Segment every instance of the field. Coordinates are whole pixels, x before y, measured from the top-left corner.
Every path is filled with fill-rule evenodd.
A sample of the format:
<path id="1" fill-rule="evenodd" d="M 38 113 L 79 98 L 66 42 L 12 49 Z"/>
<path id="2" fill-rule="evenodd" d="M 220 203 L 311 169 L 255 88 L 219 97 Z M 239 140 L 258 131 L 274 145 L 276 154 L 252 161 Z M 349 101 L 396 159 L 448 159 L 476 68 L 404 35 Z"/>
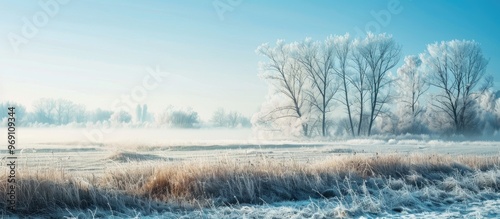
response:
<path id="1" fill-rule="evenodd" d="M 17 211 L 19 217 L 31 216 L 40 217 L 48 216 L 76 218 L 100 217 L 181 218 L 280 218 L 421 217 L 500 217 L 500 143 L 494 139 L 486 140 L 447 139 L 443 140 L 427 136 L 374 137 L 367 139 L 340 139 L 328 141 L 298 141 L 264 140 L 251 138 L 251 130 L 143 130 L 125 129 L 106 134 L 103 143 L 91 143 L 83 136 L 84 129 L 21 129 L 19 133 Z M 7 161 L 4 157 L 1 165 L 4 170 L 0 176 L 0 192 L 5 198 L 7 191 Z M 1 199 L 0 203 L 5 210 L 5 199 Z M 1 150 L 2 155 L 6 155 L 6 150 Z"/>

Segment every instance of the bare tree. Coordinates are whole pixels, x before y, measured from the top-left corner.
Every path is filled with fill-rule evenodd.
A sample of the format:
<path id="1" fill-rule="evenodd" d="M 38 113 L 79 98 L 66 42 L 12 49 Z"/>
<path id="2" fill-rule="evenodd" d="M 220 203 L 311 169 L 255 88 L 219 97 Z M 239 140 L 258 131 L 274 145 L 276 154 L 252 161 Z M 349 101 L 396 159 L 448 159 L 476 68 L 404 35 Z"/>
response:
<path id="1" fill-rule="evenodd" d="M 76 105 L 72 102 L 68 100 L 64 99 L 58 99 L 56 100 L 55 101 L 55 116 L 57 121 L 56 121 L 58 125 L 62 125 L 71 122 L 71 113 L 72 113 L 75 106 Z"/>
<path id="2" fill-rule="evenodd" d="M 135 118 L 136 122 L 140 122 L 144 121 L 142 119 L 143 117 L 142 112 L 143 112 L 142 108 L 140 104 L 137 104 L 136 109 L 136 113 Z"/>
<path id="3" fill-rule="evenodd" d="M 264 120 L 275 120 L 285 118 L 293 118 L 300 119 L 303 117 L 306 99 L 305 100 L 306 95 L 304 94 L 306 79 L 306 74 L 304 74 L 299 63 L 292 56 L 293 45 L 287 44 L 282 40 L 278 40 L 275 47 L 271 47 L 267 44 L 264 44 L 258 47 L 257 52 L 258 53 L 268 58 L 268 62 L 262 64 L 263 73 L 262 77 L 270 82 L 276 92 L 282 95 L 288 100 L 286 105 L 277 107 L 266 114 Z M 303 136 L 308 136 L 309 127 L 307 123 L 301 123 Z"/>
<path id="4" fill-rule="evenodd" d="M 490 85 L 491 80 L 486 80 L 485 86 L 478 87 L 485 73 L 488 62 L 483 55 L 479 43 L 472 41 L 466 41 L 452 40 L 452 41 L 430 44 L 427 48 L 427 55 L 425 62 L 431 74 L 431 85 L 435 86 L 440 92 L 436 97 L 434 107 L 446 115 L 457 133 L 463 133 L 474 126 L 474 114 L 472 108 L 474 101 L 479 95 L 474 95 L 475 88 L 479 88 L 478 93 L 485 92 Z"/>
<path id="5" fill-rule="evenodd" d="M 227 116 L 228 127 L 229 127 L 233 128 L 238 126 L 238 124 L 240 121 L 240 117 L 242 117 L 238 112 L 234 111 L 230 111 L 229 113 L 228 111 L 226 118 Z"/>
<path id="6" fill-rule="evenodd" d="M 56 103 L 54 99 L 41 99 L 39 100 L 38 100 L 33 104 L 35 121 L 42 123 L 52 124 L 56 121 L 55 116 L 55 107 Z"/>
<path id="7" fill-rule="evenodd" d="M 142 116 L 141 121 L 144 122 L 149 122 L 149 115 L 148 108 L 147 104 L 143 104 L 142 111 Z"/>
<path id="8" fill-rule="evenodd" d="M 222 127 L 226 126 L 227 123 L 226 118 L 226 114 L 224 109 L 222 108 L 218 108 L 213 114 L 211 120 L 212 123 L 217 127 Z"/>
<path id="9" fill-rule="evenodd" d="M 7 101 L 8 102 L 4 102 L 0 103 L 0 120 L 4 120 L 8 115 L 8 108 L 11 107 L 15 107 L 16 125 L 25 125 L 29 120 L 27 117 L 28 112 L 26 111 L 26 107 L 23 105 L 18 103 Z"/>
<path id="10" fill-rule="evenodd" d="M 362 46 L 361 44 L 361 40 L 357 39 L 353 43 L 353 50 L 351 54 L 351 57 L 354 68 L 355 73 L 352 78 L 348 78 L 351 84 L 355 89 L 356 94 L 354 99 L 357 104 L 357 109 L 352 110 L 358 112 L 358 116 L 357 133 L 358 137 L 361 133 L 361 130 L 363 125 L 364 117 L 364 107 L 366 100 L 366 96 L 369 90 L 366 77 L 368 69 L 368 65 L 365 59 L 361 55 L 360 51 L 358 47 Z"/>
<path id="11" fill-rule="evenodd" d="M 299 61 L 307 74 L 311 82 L 312 88 L 308 94 L 311 105 L 320 112 L 321 126 L 321 132 L 322 136 L 327 136 L 327 115 L 331 110 L 332 101 L 335 94 L 338 90 L 339 86 L 335 81 L 335 73 L 334 68 L 335 54 L 334 37 L 330 36 L 323 42 L 314 42 L 310 39 L 307 39 L 299 45 L 298 53 L 296 55 L 297 60 Z"/>
<path id="12" fill-rule="evenodd" d="M 370 113 L 368 129 L 368 134 L 370 136 L 373 123 L 385 105 L 389 101 L 390 93 L 384 93 L 384 89 L 393 81 L 389 79 L 388 74 L 389 70 L 396 66 L 399 61 L 400 57 L 401 46 L 396 43 L 391 36 L 384 34 L 376 35 L 369 33 L 366 38 L 362 41 L 360 46 L 358 47 L 359 53 L 368 66 L 368 70 L 366 76 L 369 85 L 370 91 L 369 107 Z"/>
<path id="13" fill-rule="evenodd" d="M 398 101 L 400 108 L 400 116 L 405 127 L 400 129 L 404 130 L 405 129 L 412 132 L 416 131 L 417 120 L 424 110 L 423 105 L 419 103 L 422 96 L 429 88 L 429 85 L 426 80 L 425 72 L 422 69 L 422 60 L 417 56 L 407 56 L 404 60 L 404 64 L 397 70 L 398 76 L 397 82 L 398 94 Z"/>
<path id="14" fill-rule="evenodd" d="M 340 90 L 342 91 L 343 95 L 340 102 L 346 106 L 348 117 L 348 123 L 350 131 L 352 136 L 355 136 L 355 134 L 352 116 L 351 107 L 352 103 L 350 100 L 350 85 L 354 82 L 352 76 L 348 73 L 349 67 L 349 60 L 351 52 L 352 42 L 348 33 L 343 36 L 335 36 L 334 38 L 335 56 L 338 63 L 337 67 L 334 68 L 336 73 L 340 79 L 342 84 Z"/>

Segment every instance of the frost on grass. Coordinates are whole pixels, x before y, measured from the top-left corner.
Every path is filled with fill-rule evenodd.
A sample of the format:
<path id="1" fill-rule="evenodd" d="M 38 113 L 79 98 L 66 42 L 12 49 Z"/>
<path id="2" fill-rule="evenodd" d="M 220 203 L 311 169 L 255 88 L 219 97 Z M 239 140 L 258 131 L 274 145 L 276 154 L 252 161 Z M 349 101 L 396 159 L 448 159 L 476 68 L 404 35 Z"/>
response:
<path id="1" fill-rule="evenodd" d="M 482 213 L 480 205 L 489 201 L 500 199 L 500 161 L 498 157 L 473 156 L 411 155 L 392 154 L 380 156 L 360 155 L 338 156 L 315 163 L 296 162 L 292 160 L 278 161 L 261 158 L 244 162 L 228 159 L 212 162 L 153 163 L 140 167 L 130 164 L 122 164 L 118 170 L 109 171 L 101 176 L 72 176 L 62 171 L 55 175 L 53 171 L 33 172 L 20 176 L 19 199 L 20 207 L 17 213 L 22 216 L 45 215 L 58 211 L 61 216 L 78 217 L 101 217 L 108 214 L 121 217 L 182 217 L 231 218 L 243 216 L 252 217 L 271 217 L 310 218 L 395 216 L 435 214 L 440 217 L 451 209 L 458 209 L 459 214 L 477 214 L 488 217 L 499 215 L 497 201 L 484 205 L 490 209 Z M 1 175 L 0 195 L 6 195 L 6 175 Z M 5 206 L 5 200 L 0 200 L 0 207 Z"/>

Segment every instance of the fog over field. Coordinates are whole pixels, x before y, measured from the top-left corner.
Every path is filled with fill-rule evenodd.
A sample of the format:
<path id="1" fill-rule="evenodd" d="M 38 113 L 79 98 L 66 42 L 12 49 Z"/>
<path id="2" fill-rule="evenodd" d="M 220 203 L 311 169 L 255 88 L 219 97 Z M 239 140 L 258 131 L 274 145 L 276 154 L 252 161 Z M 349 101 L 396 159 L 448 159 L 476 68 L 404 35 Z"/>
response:
<path id="1" fill-rule="evenodd" d="M 498 25 L 500 5 L 496 0 L 442 2 L 399 0 L 266 1 L 222 0 L 72 1 L 66 0 L 0 1 L 0 127 L 3 134 L 0 140 L 0 218 L 500 218 L 500 30 Z"/>

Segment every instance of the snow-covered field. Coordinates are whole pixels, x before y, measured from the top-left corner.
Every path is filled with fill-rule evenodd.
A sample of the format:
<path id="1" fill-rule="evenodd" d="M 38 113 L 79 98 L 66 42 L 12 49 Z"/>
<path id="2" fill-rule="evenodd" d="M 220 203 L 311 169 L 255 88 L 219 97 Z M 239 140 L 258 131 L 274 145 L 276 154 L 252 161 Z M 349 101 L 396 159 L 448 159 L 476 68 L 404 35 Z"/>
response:
<path id="1" fill-rule="evenodd" d="M 123 129 L 104 134 L 104 142 L 99 143 L 91 142 L 85 135 L 86 129 L 19 129 L 19 143 L 19 172 L 41 168 L 53 168 L 62 169 L 75 175 L 88 173 L 99 174 L 121 170 L 128 165 L 138 166 L 159 163 L 219 162 L 225 160 L 247 163 L 260 158 L 275 161 L 292 161 L 298 163 L 312 163 L 344 156 L 376 156 L 384 154 L 391 154 L 399 156 L 408 156 L 412 154 L 462 156 L 472 155 L 500 157 L 500 142 L 493 139 L 485 140 L 468 140 L 464 139 L 444 140 L 426 136 L 378 137 L 363 139 L 349 139 L 302 141 L 266 140 L 253 138 L 251 130 L 246 129 L 222 130 Z M 144 218 L 308 218 L 355 217 L 374 218 L 379 217 L 398 218 L 500 218 L 500 170 L 497 168 L 466 177 L 454 176 L 446 178 L 448 184 L 458 185 L 448 189 L 443 189 L 438 185 L 421 188 L 412 186 L 404 189 L 394 189 L 389 186 L 382 187 L 374 191 L 361 187 L 360 193 L 348 193 L 341 197 L 328 197 L 305 200 L 266 203 L 257 205 L 249 204 L 236 204 L 229 206 L 221 206 L 201 207 L 196 209 L 157 213 L 146 215 L 139 212 L 135 215 Z M 475 190 L 468 187 L 483 177 L 488 178 L 496 189 Z M 395 179 L 383 179 L 385 184 L 397 183 Z M 1 144 L 2 154 L 6 154 L 6 144 Z M 2 169 L 6 161 L 2 159 Z"/>

